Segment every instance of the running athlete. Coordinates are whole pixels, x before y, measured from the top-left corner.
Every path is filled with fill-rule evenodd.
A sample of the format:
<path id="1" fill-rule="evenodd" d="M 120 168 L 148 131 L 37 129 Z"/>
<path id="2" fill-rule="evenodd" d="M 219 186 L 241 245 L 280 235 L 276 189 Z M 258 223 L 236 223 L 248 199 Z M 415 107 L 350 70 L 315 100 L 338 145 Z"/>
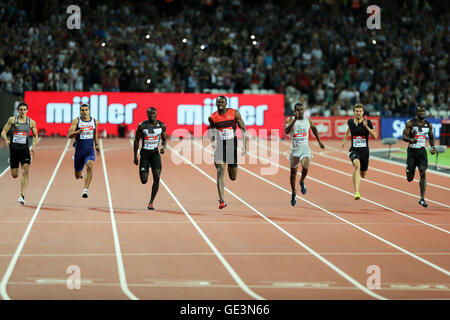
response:
<path id="1" fill-rule="evenodd" d="M 164 154 L 167 140 L 166 137 L 166 125 L 162 122 L 156 119 L 157 115 L 157 109 L 151 106 L 147 111 L 147 115 L 148 119 L 140 123 L 137 128 L 134 143 L 134 164 L 139 166 L 139 172 L 141 183 L 146 184 L 148 180 L 149 168 L 151 168 L 153 177 L 153 181 L 151 197 L 147 207 L 150 210 L 155 210 L 153 203 L 159 188 L 159 183 L 162 167 L 160 154 Z M 142 147 L 140 150 L 140 158 L 138 162 L 137 152 L 139 148 L 139 141 L 142 140 Z M 162 145 L 160 150 L 158 150 L 160 140 L 162 140 Z"/>
<path id="2" fill-rule="evenodd" d="M 426 170 L 428 166 L 428 157 L 425 149 L 426 143 L 426 137 L 428 134 L 431 154 L 435 154 L 434 137 L 432 128 L 432 124 L 425 119 L 426 114 L 425 107 L 419 106 L 416 110 L 416 117 L 407 121 L 405 129 L 402 136 L 403 141 L 409 142 L 407 153 L 407 164 L 406 173 L 407 181 L 409 182 L 413 181 L 415 173 L 416 167 L 418 167 L 420 178 L 419 182 L 420 192 L 420 197 L 419 204 L 424 207 L 428 207 L 428 205 L 425 201 L 426 179 Z"/>
<path id="3" fill-rule="evenodd" d="M 100 154 L 98 142 L 98 129 L 99 121 L 90 116 L 90 106 L 86 104 L 82 104 L 80 107 L 80 117 L 73 119 L 68 135 L 71 138 L 75 137 L 75 141 L 73 145 L 75 148 L 74 164 L 75 174 L 75 178 L 78 179 L 83 178 L 83 169 L 86 164 L 86 176 L 84 180 L 84 188 L 82 194 L 82 198 L 88 198 L 88 190 L 92 179 L 95 157 L 94 146 L 98 157 Z"/>
<path id="4" fill-rule="evenodd" d="M 20 102 L 18 105 L 18 109 L 19 115 L 11 117 L 8 120 L 2 131 L 1 136 L 5 141 L 7 148 L 10 152 L 10 162 L 11 174 L 13 178 L 17 178 L 18 174 L 19 162 L 22 168 L 21 189 L 21 194 L 18 200 L 19 205 L 25 205 L 25 194 L 28 183 L 29 173 L 29 168 L 31 161 L 30 151 L 32 153 L 34 159 L 34 150 L 38 136 L 35 121 L 25 115 L 28 113 L 28 105 L 24 102 Z M 33 140 L 31 148 L 29 148 L 30 141 L 29 137 L 30 131 L 32 132 Z"/>
<path id="5" fill-rule="evenodd" d="M 368 142 L 369 134 L 372 138 L 377 139 L 377 134 L 373 127 L 371 120 L 367 120 L 364 114 L 364 106 L 360 103 L 353 106 L 354 118 L 347 121 L 348 127 L 342 143 L 341 151 L 345 144 L 348 136 L 351 133 L 351 146 L 349 150 L 349 157 L 354 167 L 353 175 L 352 176 L 355 193 L 355 200 L 360 200 L 360 195 L 359 191 L 360 177 L 365 178 L 369 163 L 369 151 Z"/>
<path id="6" fill-rule="evenodd" d="M 239 111 L 231 108 L 227 108 L 227 100 L 225 96 L 219 96 L 216 100 L 217 111 L 212 114 L 208 119 L 210 124 L 210 128 L 214 133 L 210 135 L 214 150 L 214 161 L 217 172 L 217 185 L 219 197 L 219 209 L 224 209 L 227 205 L 224 201 L 224 175 L 225 165 L 228 164 L 228 173 L 229 177 L 232 181 L 236 180 L 238 167 L 237 160 L 237 150 L 236 123 L 242 131 L 242 140 L 243 142 L 242 155 L 245 155 L 247 143 L 246 138 L 246 128 Z"/>
<path id="7" fill-rule="evenodd" d="M 306 188 L 304 182 L 307 175 L 310 162 L 312 155 L 308 144 L 309 136 L 309 130 L 310 128 L 316 138 L 321 149 L 325 149 L 325 147 L 320 140 L 317 128 L 315 126 L 310 118 L 304 117 L 305 107 L 300 103 L 296 103 L 294 107 L 296 116 L 288 118 L 285 133 L 291 135 L 291 144 L 289 160 L 290 160 L 290 181 L 292 193 L 291 198 L 291 205 L 295 207 L 296 201 L 296 193 L 295 182 L 299 164 L 301 164 L 302 168 L 301 178 L 299 182 L 300 184 L 302 194 L 306 194 Z"/>

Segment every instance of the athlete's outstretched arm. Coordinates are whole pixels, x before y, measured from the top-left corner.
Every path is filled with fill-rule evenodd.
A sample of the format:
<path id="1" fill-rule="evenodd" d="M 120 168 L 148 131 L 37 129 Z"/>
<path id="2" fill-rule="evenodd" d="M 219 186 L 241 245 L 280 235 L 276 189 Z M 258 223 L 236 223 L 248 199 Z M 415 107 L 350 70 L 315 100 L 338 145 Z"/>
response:
<path id="1" fill-rule="evenodd" d="M 161 139 L 162 141 L 162 146 L 159 153 L 164 154 L 166 146 L 167 141 L 166 132 L 166 126 L 163 122 L 162 127 Z"/>
<path id="2" fill-rule="evenodd" d="M 431 151 L 430 149 L 431 154 L 434 154 L 435 152 L 434 136 L 433 131 L 432 125 L 430 122 L 429 127 L 428 135 L 429 137 L 429 143 L 431 147 Z"/>
<path id="3" fill-rule="evenodd" d="M 242 132 L 242 136 L 243 146 L 242 155 L 245 155 L 247 148 L 247 144 L 246 129 L 245 124 L 239 112 L 239 111 L 236 110 L 235 113 L 235 118 L 238 125 Z"/>
<path id="4" fill-rule="evenodd" d="M 76 129 L 76 128 L 78 124 L 78 118 L 74 118 L 76 119 L 73 119 L 70 127 L 69 130 L 68 134 L 69 138 L 72 138 L 79 134 L 84 130 L 81 128 L 77 130 Z"/>
<path id="5" fill-rule="evenodd" d="M 141 138 L 142 134 L 142 129 L 141 125 L 138 125 L 136 132 L 133 146 L 134 156 L 134 164 L 138 165 L 138 163 L 137 152 L 139 148 L 139 142 Z"/>
<path id="6" fill-rule="evenodd" d="M 1 133 L 1 136 L 4 140 L 8 149 L 9 149 L 9 144 L 10 142 L 7 136 L 7 134 L 10 130 L 14 121 L 14 117 L 10 117 L 8 120 Z"/>
<path id="7" fill-rule="evenodd" d="M 320 140 L 320 139 L 317 128 L 316 127 L 313 123 L 311 119 L 309 119 L 310 125 L 311 130 L 316 138 L 321 149 L 325 149 L 325 147 Z"/>
<path id="8" fill-rule="evenodd" d="M 417 141 L 417 139 L 415 138 L 411 138 L 410 135 L 412 127 L 412 123 L 409 119 L 406 123 L 406 126 L 403 132 L 402 139 L 403 141 L 412 143 L 416 143 Z"/>
<path id="9" fill-rule="evenodd" d="M 99 143 L 98 136 L 99 121 L 98 120 L 94 120 L 96 121 L 96 128 L 94 138 L 94 146 L 96 150 L 98 156 L 99 155 L 100 155 Z"/>

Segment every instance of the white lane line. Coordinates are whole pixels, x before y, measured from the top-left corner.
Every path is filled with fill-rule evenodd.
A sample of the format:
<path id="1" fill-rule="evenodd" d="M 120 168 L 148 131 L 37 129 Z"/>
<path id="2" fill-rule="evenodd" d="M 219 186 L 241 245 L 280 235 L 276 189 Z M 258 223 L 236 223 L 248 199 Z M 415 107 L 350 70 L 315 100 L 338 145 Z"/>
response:
<path id="1" fill-rule="evenodd" d="M 116 258 L 120 282 L 120 286 L 122 290 L 130 299 L 135 300 L 139 300 L 139 298 L 137 297 L 129 290 L 126 278 L 126 274 L 123 262 L 122 256 L 118 234 L 115 220 L 114 211 L 112 203 L 110 190 L 107 172 L 103 146 L 103 139 L 100 139 L 100 148 L 104 174 L 108 199 L 110 216 L 115 248 Z"/>
<path id="2" fill-rule="evenodd" d="M 309 204 L 323 211 L 328 214 L 337 218 L 342 221 L 343 221 L 365 233 L 387 244 L 421 262 L 449 276 L 450 276 L 450 272 L 449 271 L 418 256 L 377 235 L 347 220 L 305 199 L 297 195 L 296 197 Z M 241 166 L 242 170 L 271 185 L 289 194 L 292 192 L 264 178 Z M 270 162 L 286 170 L 290 171 L 289 169 L 281 165 L 271 161 L 249 153 L 252 156 L 264 161 Z M 199 144 L 195 142 L 193 143 L 202 148 L 204 147 Z M 322 183 L 329 186 L 334 188 L 335 187 L 326 183 L 320 182 Z M 309 177 L 311 179 L 318 182 L 320 181 L 316 179 Z M 446 230 L 441 230 L 447 233 L 450 233 Z M 432 226 L 436 228 L 438 227 Z M 206 151 L 210 152 L 209 150 Z"/>
<path id="3" fill-rule="evenodd" d="M 385 185 L 369 179 L 366 178 L 362 180 L 381 187 L 382 187 L 410 196 L 417 199 L 419 196 L 402 190 Z M 316 165 L 322 168 L 332 171 L 336 172 L 343 175 L 349 176 L 351 177 L 352 175 L 346 172 L 343 172 L 325 165 L 321 164 L 316 161 L 311 161 L 311 164 Z M 350 163 L 350 161 L 344 161 L 344 160 L 327 155 L 318 153 L 320 156 L 334 160 L 340 161 L 341 162 Z M 438 205 L 448 208 L 450 208 L 450 206 L 446 204 L 432 200 L 428 198 L 425 198 L 428 202 L 437 204 Z M 261 145 L 261 147 L 265 148 L 277 153 L 281 154 L 278 150 Z M 370 171 L 371 170 L 375 168 L 370 167 Z"/>
<path id="4" fill-rule="evenodd" d="M 421 223 L 428 226 L 443 232 L 450 234 L 450 231 L 441 228 L 434 225 L 413 217 L 403 213 L 394 209 L 381 204 L 361 196 L 361 199 L 370 203 L 374 204 L 378 206 L 396 213 L 405 217 Z M 353 193 L 342 189 L 335 186 L 314 178 L 308 174 L 308 179 L 310 179 L 324 185 L 347 194 L 353 197 L 354 195 Z M 272 161 L 253 154 L 253 153 L 249 152 L 248 155 L 256 158 L 262 160 L 260 161 L 271 163 L 287 171 L 290 171 L 290 169 L 278 163 Z M 333 168 L 329 170 L 334 170 Z M 276 152 L 276 150 L 273 151 Z"/>
<path id="5" fill-rule="evenodd" d="M 291 239 L 309 252 L 349 282 L 365 293 L 377 299 L 386 300 L 386 298 L 382 296 L 377 294 L 361 284 L 339 268 L 316 252 L 301 241 L 292 235 L 249 204 L 230 190 L 225 187 L 225 190 L 234 197 L 240 201 L 254 212 L 271 224 Z M 179 157 L 184 160 L 194 168 L 214 183 L 217 183 L 214 179 L 189 160 L 174 150 L 171 146 L 167 145 L 168 148 Z"/>
<path id="6" fill-rule="evenodd" d="M 162 179 L 160 181 L 177 204 L 183 212 L 199 233 L 204 240 L 215 254 L 219 260 L 223 265 L 231 276 L 239 286 L 242 290 L 255 299 L 260 300 L 266 300 L 257 294 L 249 288 L 219 251 L 209 239 L 206 235 L 182 205 L 173 193 Z"/>
<path id="7" fill-rule="evenodd" d="M 45 198 L 51 186 L 59 168 L 66 153 L 69 145 L 70 139 L 68 139 L 65 146 L 63 151 L 56 166 L 44 192 L 36 209 L 18 246 L 15 252 L 1 281 L 0 286 L 0 293 L 2 298 L 6 300 L 11 300 L 7 293 L 6 287 L 18 259 L 34 223 Z"/>

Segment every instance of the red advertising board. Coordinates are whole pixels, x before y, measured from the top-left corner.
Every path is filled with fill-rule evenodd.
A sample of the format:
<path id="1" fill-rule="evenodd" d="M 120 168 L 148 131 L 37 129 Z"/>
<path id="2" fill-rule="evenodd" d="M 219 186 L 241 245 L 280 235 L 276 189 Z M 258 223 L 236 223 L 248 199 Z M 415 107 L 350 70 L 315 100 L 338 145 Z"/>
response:
<path id="1" fill-rule="evenodd" d="M 346 131 L 348 127 L 347 123 L 348 119 L 352 119 L 352 117 L 319 117 L 313 116 L 311 118 L 314 124 L 317 128 L 321 139 L 342 139 L 345 135 Z M 380 117 L 374 117 L 370 116 L 366 119 L 370 119 L 379 137 L 380 137 Z M 309 135 L 314 139 L 315 139 L 314 135 Z M 285 122 L 286 124 L 287 119 L 286 117 Z"/>
<path id="2" fill-rule="evenodd" d="M 66 135 L 69 129 L 71 121 L 79 115 L 79 106 L 83 103 L 89 104 L 92 116 L 99 121 L 100 130 L 105 130 L 109 134 L 118 135 L 118 125 L 125 125 L 128 131 L 135 130 L 138 124 L 147 119 L 146 110 L 152 106 L 156 108 L 158 113 L 157 119 L 166 124 L 168 135 L 183 136 L 187 131 L 197 137 L 205 133 L 209 125 L 208 118 L 216 109 L 215 100 L 220 95 L 204 94 L 160 93 L 79 92 L 68 92 L 26 91 L 25 96 L 25 101 L 29 106 L 28 115 L 36 121 L 38 129 L 45 129 L 46 134 L 55 134 Z M 267 95 L 224 94 L 228 101 L 228 107 L 239 110 L 248 132 L 262 136 L 269 134 L 283 136 L 283 125 L 284 95 Z"/>

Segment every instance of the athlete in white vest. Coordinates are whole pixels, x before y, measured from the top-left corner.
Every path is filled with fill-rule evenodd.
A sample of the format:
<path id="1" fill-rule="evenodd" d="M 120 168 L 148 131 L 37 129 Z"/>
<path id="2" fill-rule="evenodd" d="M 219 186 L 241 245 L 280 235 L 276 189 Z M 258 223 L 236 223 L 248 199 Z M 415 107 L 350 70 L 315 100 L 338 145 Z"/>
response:
<path id="1" fill-rule="evenodd" d="M 309 140 L 309 130 L 311 129 L 319 144 L 320 148 L 325 149 L 325 147 L 320 140 L 319 134 L 317 129 L 310 118 L 304 117 L 305 107 L 300 103 L 296 103 L 295 108 L 295 116 L 288 118 L 285 130 L 285 134 L 290 134 L 291 139 L 290 156 L 289 154 L 290 166 L 290 181 L 292 193 L 291 198 L 291 205 L 295 207 L 296 201 L 296 193 L 295 182 L 299 164 L 301 164 L 302 168 L 300 183 L 302 195 L 306 193 L 306 188 L 304 182 L 309 168 L 310 160 L 312 157 L 308 142 Z"/>

